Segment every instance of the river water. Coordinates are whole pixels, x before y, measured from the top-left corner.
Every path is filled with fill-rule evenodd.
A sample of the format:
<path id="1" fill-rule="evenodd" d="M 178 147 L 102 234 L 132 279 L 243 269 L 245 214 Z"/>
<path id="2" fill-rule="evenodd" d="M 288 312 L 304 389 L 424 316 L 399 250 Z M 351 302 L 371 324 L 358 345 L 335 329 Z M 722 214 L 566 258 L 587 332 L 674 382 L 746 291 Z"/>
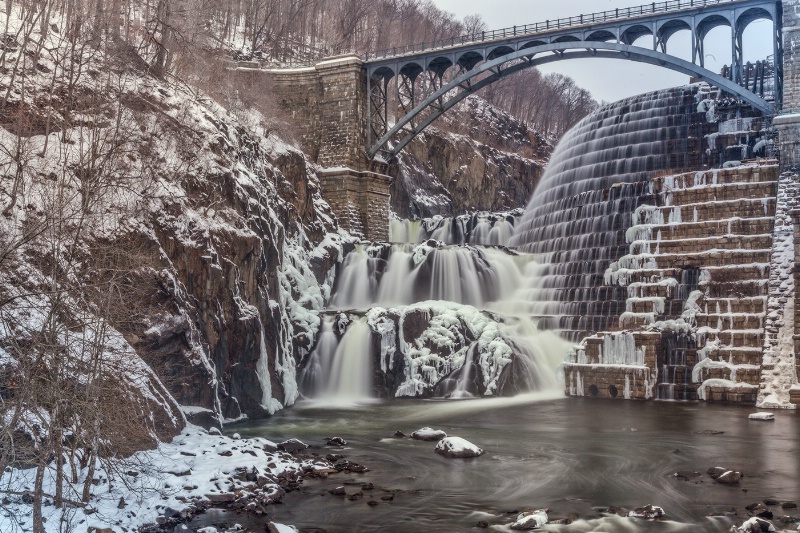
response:
<path id="1" fill-rule="evenodd" d="M 242 424 L 229 429 L 245 436 L 262 436 L 277 441 L 294 436 L 318 448 L 318 454 L 341 453 L 371 470 L 364 474 L 335 474 L 324 480 L 306 480 L 303 489 L 287 495 L 282 505 L 273 506 L 269 519 L 304 529 L 318 528 L 334 532 L 421 532 L 478 531 L 475 524 L 485 520 L 493 531 L 506 531 L 517 510 L 551 508 L 551 517 L 580 516 L 572 525 L 546 526 L 547 531 L 582 532 L 695 531 L 724 532 L 746 520 L 745 505 L 769 498 L 800 501 L 800 418 L 796 412 L 777 412 L 775 422 L 749 421 L 747 416 L 754 408 L 697 403 L 594 401 L 543 393 L 507 399 L 458 401 L 392 401 L 336 410 L 308 403 L 280 412 L 268 420 Z M 435 443 L 393 438 L 396 430 L 408 433 L 427 425 L 467 439 L 487 451 L 481 458 L 453 461 L 434 453 Z M 636 519 L 604 516 L 599 509 L 610 505 L 632 509 L 650 504 L 663 507 L 670 521 L 655 523 Z M 376 486 L 355 502 L 326 492 L 350 479 Z M 704 472 L 714 465 L 741 471 L 745 477 L 737 487 L 717 484 Z M 210 515 L 203 520 L 251 525 L 264 524 L 264 518 Z M 342 450 L 325 446 L 326 437 L 339 436 L 348 441 Z M 682 469 L 704 473 L 690 482 L 673 475 Z M 735 507 L 739 516 L 711 518 L 707 517 Z M 771 507 L 776 516 L 797 510 Z M 392 502 L 380 499 L 393 494 Z"/>

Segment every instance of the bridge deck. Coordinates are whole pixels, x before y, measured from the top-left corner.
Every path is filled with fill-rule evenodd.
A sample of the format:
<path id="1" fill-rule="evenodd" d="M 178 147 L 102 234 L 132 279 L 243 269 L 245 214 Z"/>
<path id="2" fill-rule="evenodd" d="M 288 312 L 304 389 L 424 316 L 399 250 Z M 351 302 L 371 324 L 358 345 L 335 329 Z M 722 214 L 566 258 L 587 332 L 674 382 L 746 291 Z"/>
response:
<path id="1" fill-rule="evenodd" d="M 668 0 L 642 5 L 599 12 L 511 27 L 445 39 L 429 43 L 421 43 L 366 53 L 363 57 L 366 66 L 374 66 L 380 63 L 438 52 L 456 52 L 484 44 L 499 44 L 512 39 L 563 34 L 565 30 L 602 29 L 628 22 L 651 22 L 662 19 L 666 15 L 702 14 L 708 7 L 735 7 L 753 4 L 753 0 Z"/>

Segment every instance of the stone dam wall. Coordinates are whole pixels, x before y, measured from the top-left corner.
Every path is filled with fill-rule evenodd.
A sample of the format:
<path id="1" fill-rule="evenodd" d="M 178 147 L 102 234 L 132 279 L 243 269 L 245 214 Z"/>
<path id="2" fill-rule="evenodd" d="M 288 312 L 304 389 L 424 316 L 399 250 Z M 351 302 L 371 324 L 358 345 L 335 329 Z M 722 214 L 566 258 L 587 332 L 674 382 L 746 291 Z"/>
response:
<path id="1" fill-rule="evenodd" d="M 627 232 L 628 252 L 605 272 L 605 285 L 622 288 L 627 294 L 624 313 L 620 313 L 614 327 L 585 338 L 565 366 L 565 393 L 574 396 L 635 399 L 679 399 L 756 403 L 765 407 L 789 407 L 798 403 L 797 366 L 794 356 L 794 278 L 795 230 L 790 214 L 797 199 L 797 177 L 791 174 L 781 175 L 776 161 L 738 167 L 652 178 L 650 183 L 651 205 L 640 205 L 633 215 L 633 224 Z"/>

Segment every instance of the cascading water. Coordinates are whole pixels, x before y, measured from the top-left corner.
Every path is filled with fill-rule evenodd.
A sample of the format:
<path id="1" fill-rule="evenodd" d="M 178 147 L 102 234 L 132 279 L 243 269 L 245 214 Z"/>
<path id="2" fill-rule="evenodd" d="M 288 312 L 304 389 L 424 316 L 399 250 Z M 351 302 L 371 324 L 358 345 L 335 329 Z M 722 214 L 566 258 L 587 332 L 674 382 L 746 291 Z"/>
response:
<path id="1" fill-rule="evenodd" d="M 529 302 L 529 314 L 539 317 L 540 328 L 557 330 L 569 340 L 577 341 L 589 333 L 608 329 L 625 309 L 626 295 L 621 287 L 604 285 L 604 274 L 610 263 L 625 254 L 627 249 L 625 234 L 632 222 L 632 212 L 650 197 L 648 178 L 660 171 L 696 167 L 702 160 L 702 133 L 708 133 L 707 114 L 698 109 L 699 84 L 687 87 L 665 90 L 630 98 L 602 108 L 582 121 L 565 136 L 556 149 L 510 244 L 534 255 L 542 266 L 536 284 L 530 288 L 521 300 Z"/>
<path id="2" fill-rule="evenodd" d="M 371 350 L 372 333 L 365 319 L 354 321 L 344 334 L 331 358 L 328 375 L 322 392 L 316 397 L 335 402 L 357 402 L 367 400 L 373 397 L 372 390 L 372 359 L 370 354 Z"/>
<path id="3" fill-rule="evenodd" d="M 367 309 L 377 306 L 386 307 L 411 304 L 417 302 L 431 300 L 446 301 L 481 307 L 487 302 L 508 297 L 521 283 L 525 265 L 530 261 L 531 257 L 496 249 L 467 246 L 444 246 L 436 241 L 418 245 L 408 244 L 402 245 L 370 246 L 358 245 L 346 258 L 331 301 L 331 308 L 344 310 Z"/>
<path id="4" fill-rule="evenodd" d="M 571 346 L 551 332 L 540 332 L 526 316 L 515 316 L 514 294 L 532 282 L 526 278 L 537 273 L 531 256 L 506 249 L 477 246 L 447 246 L 440 242 L 430 241 L 422 244 L 357 245 L 343 263 L 331 302 L 332 316 L 325 317 L 317 346 L 304 363 L 300 377 L 304 396 L 352 401 L 365 396 L 365 387 L 343 382 L 344 375 L 359 373 L 367 383 L 372 378 L 391 385 L 384 393 L 400 396 L 430 396 L 462 398 L 560 388 L 555 376 L 556 368 Z M 366 377 L 362 370 L 379 362 L 380 369 Z M 335 328 L 347 330 L 337 345 Z M 350 358 L 353 351 L 360 351 L 365 360 Z M 325 376 L 326 385 L 320 385 L 319 376 Z M 379 335 L 381 343 L 372 342 Z"/>
<path id="5" fill-rule="evenodd" d="M 427 240 L 431 239 L 451 245 L 462 245 L 467 244 L 493 246 L 507 246 L 514 232 L 514 228 L 522 214 L 522 209 L 506 213 L 478 213 L 449 218 L 438 216 L 423 220 L 390 220 L 390 241 L 394 243 L 421 243 Z"/>
<path id="6" fill-rule="evenodd" d="M 326 315 L 323 320 L 316 347 L 311 353 L 307 363 L 300 372 L 298 381 L 301 391 L 309 397 L 315 397 L 321 394 L 330 375 L 331 365 L 336 353 L 339 342 L 334 331 L 334 318 Z"/>

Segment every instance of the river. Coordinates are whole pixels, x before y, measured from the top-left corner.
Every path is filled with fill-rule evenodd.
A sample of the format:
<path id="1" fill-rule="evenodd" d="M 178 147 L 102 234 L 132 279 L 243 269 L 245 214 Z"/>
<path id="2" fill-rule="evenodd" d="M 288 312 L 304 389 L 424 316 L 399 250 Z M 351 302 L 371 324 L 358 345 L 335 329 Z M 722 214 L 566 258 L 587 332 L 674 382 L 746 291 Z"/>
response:
<path id="1" fill-rule="evenodd" d="M 747 420 L 754 408 L 703 403 L 594 401 L 542 393 L 507 399 L 455 401 L 389 401 L 348 408 L 332 408 L 306 403 L 278 413 L 270 419 L 228 428 L 245 436 L 263 436 L 279 442 L 292 436 L 318 448 L 318 454 L 341 453 L 371 470 L 364 474 L 335 474 L 324 480 L 306 480 L 303 489 L 286 495 L 283 505 L 274 506 L 269 519 L 303 529 L 317 529 L 335 532 L 420 532 L 477 531 L 476 524 L 485 520 L 494 531 L 506 531 L 517 510 L 550 509 L 551 518 L 580 517 L 570 525 L 548 525 L 545 530 L 570 532 L 599 531 L 685 531 L 724 532 L 748 518 L 744 506 L 767 499 L 800 500 L 800 418 L 796 412 L 777 412 L 774 423 Z M 392 437 L 397 430 L 406 434 L 427 425 L 470 440 L 487 451 L 481 458 L 454 461 L 434 453 L 434 443 Z M 668 521 L 657 523 L 605 515 L 600 510 L 612 506 L 634 509 L 648 504 L 664 507 Z M 351 480 L 374 484 L 375 489 L 363 492 L 363 498 L 353 501 L 326 492 Z M 704 471 L 715 465 L 743 472 L 744 477 L 738 486 L 717 485 Z M 251 516 L 210 513 L 200 520 L 254 525 L 265 520 Z M 342 450 L 325 446 L 327 436 L 347 439 L 347 445 Z M 699 471 L 701 475 L 690 481 L 675 476 L 676 471 Z M 735 508 L 739 516 L 708 518 Z M 796 509 L 769 508 L 778 516 Z M 381 499 L 392 494 L 392 502 Z"/>

